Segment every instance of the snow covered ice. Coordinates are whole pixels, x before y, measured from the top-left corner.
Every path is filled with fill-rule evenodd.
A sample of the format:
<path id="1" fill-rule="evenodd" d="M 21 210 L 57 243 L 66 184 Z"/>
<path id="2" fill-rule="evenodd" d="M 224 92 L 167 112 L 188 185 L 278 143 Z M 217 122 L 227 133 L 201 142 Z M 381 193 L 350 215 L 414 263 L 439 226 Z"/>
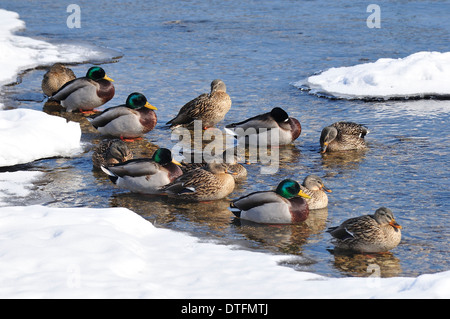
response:
<path id="1" fill-rule="evenodd" d="M 71 156 L 81 151 L 80 139 L 81 137 L 81 131 L 79 123 L 73 122 L 67 122 L 64 118 L 50 115 L 43 112 L 28 109 L 0 110 L 0 134 L 1 138 L 0 149 L 0 167 L 27 163 L 40 159 L 59 156 Z"/>
<path id="2" fill-rule="evenodd" d="M 294 86 L 308 89 L 313 94 L 323 94 L 345 99 L 381 99 L 404 98 L 419 98 L 432 96 L 441 97 L 450 97 L 450 52 L 417 52 L 406 57 L 397 59 L 382 58 L 372 63 L 365 63 L 347 67 L 331 68 L 319 74 L 310 76 L 305 80 L 293 83 Z"/>

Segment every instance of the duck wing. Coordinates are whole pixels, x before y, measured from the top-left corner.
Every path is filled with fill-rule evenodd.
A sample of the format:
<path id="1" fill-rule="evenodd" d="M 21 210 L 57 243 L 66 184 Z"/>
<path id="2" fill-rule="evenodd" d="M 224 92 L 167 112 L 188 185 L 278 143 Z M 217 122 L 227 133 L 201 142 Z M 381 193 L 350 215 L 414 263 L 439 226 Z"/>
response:
<path id="1" fill-rule="evenodd" d="M 141 158 L 137 159 L 134 159 L 121 163 L 110 166 L 103 168 L 117 176 L 122 177 L 127 176 L 136 177 L 152 175 L 156 174 L 160 170 L 161 166 L 149 158 Z"/>
<path id="2" fill-rule="evenodd" d="M 268 113 L 261 114 L 250 118 L 240 122 L 230 124 L 225 126 L 227 128 L 241 128 L 244 130 L 251 128 L 259 129 L 264 128 L 268 129 L 275 128 L 279 126 L 278 124 L 271 115 L 269 111 Z"/>
<path id="3" fill-rule="evenodd" d="M 207 93 L 205 93 L 186 103 L 180 110 L 177 116 L 173 119 L 167 122 L 166 124 L 169 125 L 189 124 L 194 120 L 199 117 L 208 101 L 210 95 Z"/>
<path id="4" fill-rule="evenodd" d="M 208 191 L 208 189 L 213 189 L 221 186 L 217 184 L 217 180 L 213 174 L 207 171 L 202 168 L 198 168 L 187 172 L 180 176 L 173 182 L 162 187 L 161 190 L 168 193 L 175 194 L 195 193 Z"/>
<path id="5" fill-rule="evenodd" d="M 240 210 L 245 211 L 249 210 L 255 207 L 261 206 L 265 204 L 272 203 L 286 203 L 281 196 L 277 195 L 274 191 L 257 191 L 259 192 L 254 192 L 242 197 L 232 201 L 230 205 L 232 208 L 236 208 Z"/>
<path id="6" fill-rule="evenodd" d="M 110 107 L 94 117 L 88 118 L 89 122 L 96 128 L 105 126 L 112 121 L 122 116 L 127 115 L 134 112 L 132 110 L 124 105 L 120 105 L 118 106 Z"/>
<path id="7" fill-rule="evenodd" d="M 52 95 L 51 100 L 62 101 L 66 99 L 71 94 L 76 91 L 96 84 L 95 82 L 85 77 L 81 77 L 83 78 L 78 78 L 70 81 L 64 84 L 57 92 Z"/>
<path id="8" fill-rule="evenodd" d="M 374 227 L 377 223 L 371 214 L 359 217 L 351 218 L 343 222 L 340 226 L 332 227 L 328 228 L 328 232 L 335 238 L 341 240 L 361 238 L 364 238 L 368 236 L 370 232 L 369 230 Z"/>
<path id="9" fill-rule="evenodd" d="M 341 134 L 348 135 L 356 135 L 362 137 L 363 137 L 369 133 L 369 131 L 367 127 L 362 124 L 359 124 L 351 122 L 338 122 L 332 125 L 338 129 L 338 130 Z"/>

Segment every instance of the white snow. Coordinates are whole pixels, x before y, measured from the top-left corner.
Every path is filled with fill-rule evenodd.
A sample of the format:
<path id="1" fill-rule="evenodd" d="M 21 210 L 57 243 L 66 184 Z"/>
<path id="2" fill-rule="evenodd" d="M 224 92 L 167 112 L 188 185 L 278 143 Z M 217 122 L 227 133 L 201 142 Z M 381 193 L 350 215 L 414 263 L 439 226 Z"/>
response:
<path id="1" fill-rule="evenodd" d="M 297 87 L 309 89 L 311 94 L 324 94 L 345 99 L 357 99 L 378 98 L 382 99 L 439 96 L 450 96 L 450 52 L 417 52 L 406 57 L 397 59 L 383 58 L 371 63 L 366 63 L 348 67 L 331 68 L 317 75 L 311 76 L 304 80 L 292 84 Z"/>
<path id="2" fill-rule="evenodd" d="M 81 151 L 81 129 L 79 123 L 73 122 L 67 122 L 65 118 L 49 115 L 43 112 L 29 109 L 0 110 L 0 167 L 27 163 L 39 159 L 60 156 L 65 156 L 69 157 Z"/>
<path id="3" fill-rule="evenodd" d="M 43 173 L 26 171 L 0 173 L 0 214 L 0 298 L 228 298 L 232 299 L 251 298 L 450 298 L 450 271 L 422 275 L 415 278 L 329 278 L 306 272 L 302 272 L 277 264 L 291 257 L 253 252 L 211 242 L 206 243 L 186 234 L 156 227 L 132 211 L 124 208 L 53 208 L 41 205 L 21 206 L 6 206 L 8 197 L 25 198 L 30 194 L 33 181 L 40 178 Z M 0 166 L 24 163 L 48 156 L 71 156 L 80 146 L 80 125 L 38 111 L 19 109 L 0 112 Z M 4 84 L 14 80 L 18 73 L 29 67 L 64 60 L 71 60 L 71 56 L 61 55 L 60 48 L 41 41 L 15 36 L 11 32 L 25 26 L 16 13 L 0 10 L 0 83 Z"/>
<path id="4" fill-rule="evenodd" d="M 128 209 L 122 208 L 95 209 L 91 208 L 53 208 L 41 206 L 22 207 L 0 207 L 0 298 L 9 298 L 209 298 L 280 298 L 284 299 L 301 298 L 450 298 L 450 271 L 413 278 L 329 278 L 306 272 L 299 272 L 277 263 L 290 257 L 241 250 L 228 246 L 202 242 L 185 234 L 155 227 L 149 222 Z"/>

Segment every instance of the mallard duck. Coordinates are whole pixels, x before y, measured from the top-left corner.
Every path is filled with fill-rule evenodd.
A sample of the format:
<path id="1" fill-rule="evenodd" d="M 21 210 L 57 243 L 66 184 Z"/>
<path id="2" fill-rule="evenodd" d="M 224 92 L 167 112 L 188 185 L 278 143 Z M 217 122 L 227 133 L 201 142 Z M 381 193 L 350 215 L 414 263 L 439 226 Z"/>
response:
<path id="1" fill-rule="evenodd" d="M 87 72 L 85 77 L 80 77 L 68 82 L 64 85 L 55 93 L 51 96 L 50 100 L 58 101 L 65 108 L 67 112 L 72 112 L 76 110 L 83 112 L 92 110 L 104 104 L 113 98 L 115 91 L 114 85 L 112 83 L 113 80 L 106 75 L 104 70 L 100 67 L 91 67 Z"/>
<path id="2" fill-rule="evenodd" d="M 324 192 L 333 192 L 326 187 L 320 177 L 316 175 L 308 175 L 300 186 L 303 192 L 311 197 L 305 200 L 306 201 L 310 210 L 326 208 L 328 204 L 328 195 Z"/>
<path id="3" fill-rule="evenodd" d="M 227 171 L 223 165 L 218 163 L 209 163 L 203 168 L 199 168 L 188 171 L 171 183 L 165 186 L 161 187 L 161 191 L 171 197 L 185 200 L 202 202 L 203 201 L 210 201 L 222 199 L 229 195 L 234 190 L 235 184 L 234 178 L 229 174 L 233 172 Z"/>
<path id="4" fill-rule="evenodd" d="M 301 189 L 299 184 L 295 181 L 291 179 L 282 180 L 274 191 L 257 191 L 232 201 L 230 205 L 232 212 L 241 219 L 247 220 L 258 223 L 271 224 L 296 224 L 305 221 L 309 214 L 309 209 L 305 198 L 310 198 Z"/>
<path id="5" fill-rule="evenodd" d="M 229 124 L 225 126 L 226 131 L 231 134 L 235 135 L 238 140 L 250 144 L 281 145 L 290 144 L 301 135 L 301 124 L 297 119 L 290 117 L 281 107 L 275 107 L 269 112 L 252 117 L 241 122 Z M 274 133 L 278 134 L 278 138 L 276 141 L 272 141 L 271 137 Z"/>
<path id="6" fill-rule="evenodd" d="M 119 187 L 124 188 L 134 193 L 151 194 L 155 194 L 159 193 L 159 188 L 174 181 L 178 177 L 182 175 L 179 163 L 173 159 L 171 151 L 165 148 L 160 148 L 153 154 L 152 158 L 144 158 L 134 159 L 121 163 L 109 166 L 102 165 L 101 168 L 109 177 L 112 182 Z"/>
<path id="7" fill-rule="evenodd" d="M 366 215 L 349 219 L 345 221 L 339 226 L 329 228 L 328 231 L 334 238 L 334 243 L 336 247 L 341 249 L 367 253 L 386 252 L 396 247 L 401 242 L 401 226 L 395 221 L 394 216 L 391 210 L 385 207 L 378 208 L 374 215 Z"/>
<path id="8" fill-rule="evenodd" d="M 233 155 L 230 160 L 225 151 L 221 157 L 216 158 L 211 161 L 212 162 L 222 163 L 226 170 L 232 172 L 232 176 L 237 183 L 241 182 L 246 179 L 247 175 L 247 170 L 243 165 L 239 163 L 236 155 Z M 182 166 L 181 167 L 184 173 L 191 170 L 199 168 L 206 168 L 208 163 L 204 160 L 200 163 L 196 163 L 189 160 L 189 163 L 181 162 Z"/>
<path id="9" fill-rule="evenodd" d="M 92 118 L 88 119 L 93 126 L 103 135 L 118 137 L 126 140 L 138 138 L 149 132 L 156 126 L 157 120 L 156 113 L 152 110 L 157 110 L 157 108 L 151 105 L 143 94 L 134 92 L 127 97 L 125 104 L 108 108 L 99 114 Z"/>
<path id="10" fill-rule="evenodd" d="M 41 85 L 44 94 L 50 97 L 62 87 L 66 83 L 70 81 L 75 79 L 76 77 L 73 71 L 69 68 L 60 63 L 54 63 L 51 67 L 44 75 Z"/>
<path id="11" fill-rule="evenodd" d="M 351 122 L 337 122 L 333 124 L 324 128 L 321 133 L 320 139 L 321 153 L 337 151 L 358 150 L 366 148 L 366 144 L 364 138 L 370 131 L 363 125 Z"/>
<path id="12" fill-rule="evenodd" d="M 133 159 L 133 155 L 131 151 L 123 140 L 115 139 L 111 140 L 107 139 L 100 142 L 98 146 L 94 150 L 92 155 L 92 159 L 94 168 L 98 169 L 102 166 L 108 166 L 124 162 Z"/>
<path id="13" fill-rule="evenodd" d="M 226 92 L 226 85 L 222 80 L 218 79 L 211 82 L 211 93 L 205 93 L 190 101 L 183 106 L 176 117 L 166 123 L 168 125 L 172 128 L 179 126 L 192 127 L 195 120 L 202 120 L 201 124 L 204 129 L 215 126 L 218 123 L 223 120 L 226 114 L 231 108 L 231 100 L 229 96 Z"/>

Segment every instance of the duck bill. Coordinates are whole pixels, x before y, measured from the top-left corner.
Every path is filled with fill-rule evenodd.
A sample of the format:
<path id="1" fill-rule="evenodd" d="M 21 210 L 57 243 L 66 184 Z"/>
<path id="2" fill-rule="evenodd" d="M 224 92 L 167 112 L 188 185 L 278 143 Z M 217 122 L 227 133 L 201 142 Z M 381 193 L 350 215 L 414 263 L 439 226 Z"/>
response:
<path id="1" fill-rule="evenodd" d="M 176 164 L 175 165 L 181 166 L 183 165 L 174 159 L 172 159 L 172 163 Z"/>
<path id="2" fill-rule="evenodd" d="M 157 108 L 149 103 L 150 102 L 145 102 L 147 103 L 143 106 L 145 107 L 153 110 L 157 110 Z"/>
<path id="3" fill-rule="evenodd" d="M 232 175 L 236 175 L 239 174 L 235 172 L 229 169 L 228 168 L 225 172 L 228 174 Z"/>
<path id="4" fill-rule="evenodd" d="M 114 82 L 114 80 L 106 75 L 105 76 L 103 79 L 107 80 L 111 82 Z"/>
<path id="5" fill-rule="evenodd" d="M 323 191 L 331 193 L 332 191 L 332 190 L 328 188 L 323 185 L 322 184 L 322 188 L 321 188 Z"/>
<path id="6" fill-rule="evenodd" d="M 391 226 L 397 229 L 401 229 L 402 227 L 402 226 L 398 224 L 395 220 L 393 220 L 388 224 Z"/>
<path id="7" fill-rule="evenodd" d="M 305 198 L 310 199 L 311 197 L 305 193 L 301 190 L 300 190 L 298 194 L 298 196 Z"/>
<path id="8" fill-rule="evenodd" d="M 328 145 L 328 143 L 327 142 L 323 143 L 323 144 L 321 148 L 320 153 L 325 153 L 327 149 Z"/>

